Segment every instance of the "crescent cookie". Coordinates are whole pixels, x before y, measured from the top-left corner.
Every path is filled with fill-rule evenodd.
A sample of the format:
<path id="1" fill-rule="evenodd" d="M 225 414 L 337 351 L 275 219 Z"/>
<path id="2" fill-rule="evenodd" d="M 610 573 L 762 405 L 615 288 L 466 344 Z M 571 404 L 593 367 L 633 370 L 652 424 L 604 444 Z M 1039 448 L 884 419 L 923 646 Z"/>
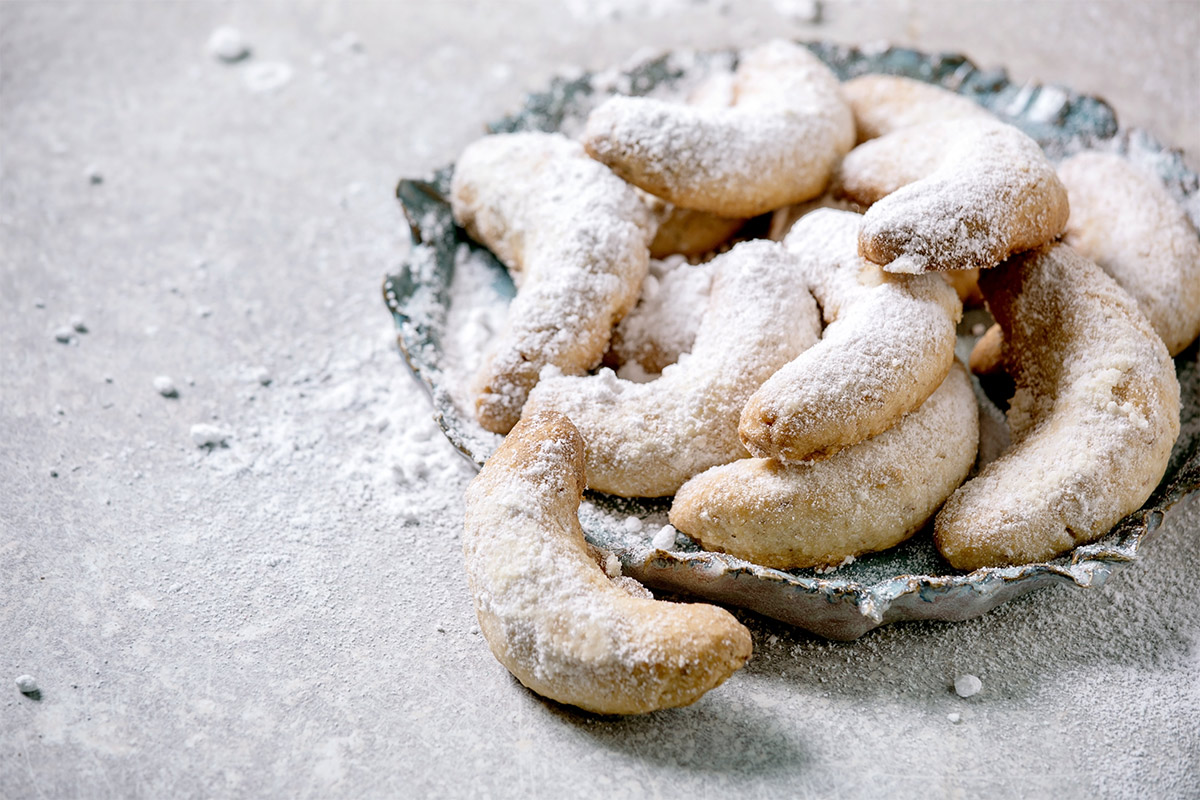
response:
<path id="1" fill-rule="evenodd" d="M 542 367 L 551 364 L 568 373 L 582 373 L 598 365 L 608 345 L 612 327 L 636 302 L 649 262 L 648 246 L 656 227 L 651 213 L 634 189 L 585 154 L 579 144 L 556 134 L 524 133 L 485 137 L 469 146 L 459 159 L 450 190 L 455 220 L 507 265 L 519 290 L 510 306 L 506 326 L 490 350 L 475 380 L 476 414 L 484 429 L 505 434 L 516 422 Z"/>
<path id="2" fill-rule="evenodd" d="M 842 83 L 842 91 L 853 112 L 859 143 L 882 136 L 898 129 L 935 121 L 958 119 L 995 119 L 991 112 L 969 98 L 930 83 L 907 77 L 882 74 L 866 74 Z"/>
<path id="3" fill-rule="evenodd" d="M 733 106 L 724 108 L 678 104 L 642 97 L 612 97 L 590 113 L 583 138 L 588 153 L 631 183 L 676 205 L 726 217 L 747 218 L 822 194 L 840 160 L 854 143 L 853 117 L 834 74 L 805 47 L 778 39 L 743 53 L 734 78 Z"/>
<path id="4" fill-rule="evenodd" d="M 925 123 L 958 119 L 997 120 L 992 113 L 972 99 L 936 85 L 903 76 L 880 74 L 868 74 L 843 82 L 843 92 L 853 111 L 859 143 L 878 137 L 899 129 Z M 982 305 L 982 298 L 977 287 L 979 269 L 947 270 L 940 274 L 955 289 L 964 305 Z"/>
<path id="5" fill-rule="evenodd" d="M 1085 151 L 1062 162 L 1057 171 L 1070 196 L 1071 211 L 1063 240 L 1103 269 L 1133 296 L 1173 357 L 1184 349 L 1200 334 L 1200 238 L 1179 205 L 1172 198 L 1158 180 L 1142 172 L 1121 155 Z"/>
<path id="6" fill-rule="evenodd" d="M 1013 126 L 986 119 L 961 119 L 904 127 L 860 145 L 848 154 L 841 166 L 839 193 L 867 207 L 859 237 L 860 254 L 889 271 L 903 273 L 994 267 L 1012 254 L 1052 241 L 1065 229 L 1069 211 L 1066 191 L 1038 144 Z"/>
<path id="7" fill-rule="evenodd" d="M 1099 537 L 1148 498 L 1163 475 L 1180 425 L 1180 389 L 1168 351 L 1129 295 L 1112 278 L 1068 246 L 1055 243 L 1018 256 L 981 277 L 981 287 L 1004 337 L 1003 364 L 1017 386 L 1007 414 L 1013 440 L 1010 448 L 954 493 L 935 520 L 935 543 L 951 565 L 961 569 L 1020 564 L 1048 559 Z"/>
<path id="8" fill-rule="evenodd" d="M 607 368 L 592 376 L 545 376 L 531 394 L 526 409 L 530 413 L 551 408 L 571 417 L 586 442 L 587 484 L 590 489 L 628 497 L 655 497 L 671 495 L 687 480 L 707 468 L 747 456 L 738 436 L 738 418 L 748 397 L 773 373 L 820 338 L 820 314 L 793 257 L 779 243 L 757 240 L 740 244 L 711 262 L 714 273 L 709 301 L 695 336 L 692 351 L 664 370 L 660 378 L 643 384 L 622 380 Z"/>
<path id="9" fill-rule="evenodd" d="M 746 459 L 711 469 L 688 481 L 676 495 L 668 517 L 673 525 L 699 542 L 703 548 L 728 553 L 768 567 L 786 569 L 840 564 L 846 558 L 895 546 L 919 530 L 966 477 L 974 461 L 979 439 L 977 403 L 966 370 L 957 362 L 941 385 L 922 405 L 880 435 L 843 449 L 826 460 L 788 465 L 772 459 Z"/>
<path id="10" fill-rule="evenodd" d="M 744 665 L 752 653 L 750 633 L 729 612 L 711 605 L 669 603 L 638 596 L 611 581 L 590 555 L 577 515 L 584 485 L 583 442 L 569 420 L 557 413 L 525 415 L 467 489 L 463 550 L 469 584 L 482 633 L 497 659 L 524 685 L 544 697 L 601 714 L 633 714 L 690 704 Z"/>
<path id="11" fill-rule="evenodd" d="M 750 398 L 741 414 L 740 435 L 747 449 L 756 456 L 795 461 L 826 457 L 844 448 L 887 430 L 936 390 L 952 366 L 961 305 L 953 289 L 937 276 L 891 276 L 858 255 L 855 244 L 861 215 L 832 209 L 818 209 L 801 218 L 785 239 L 785 246 L 798 257 L 809 288 L 820 305 L 826 324 L 821 340 L 778 371 Z"/>

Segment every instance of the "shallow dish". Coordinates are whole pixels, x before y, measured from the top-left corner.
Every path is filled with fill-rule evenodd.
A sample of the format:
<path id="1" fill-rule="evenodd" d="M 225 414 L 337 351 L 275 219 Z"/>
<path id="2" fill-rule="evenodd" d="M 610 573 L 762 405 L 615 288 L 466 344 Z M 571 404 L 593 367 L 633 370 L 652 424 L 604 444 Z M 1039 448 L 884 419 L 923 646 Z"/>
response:
<path id="1" fill-rule="evenodd" d="M 960 620 L 977 616 L 1010 599 L 1051 584 L 1068 583 L 1084 588 L 1101 586 L 1115 567 L 1131 562 L 1161 524 L 1165 510 L 1200 486 L 1200 370 L 1195 343 L 1175 359 L 1183 398 L 1182 431 L 1163 481 L 1145 506 L 1119 523 L 1102 539 L 1049 562 L 963 573 L 952 569 L 935 551 L 928 528 L 897 548 L 863 557 L 836 569 L 783 571 L 764 567 L 724 554 L 703 551 L 681 533 L 670 551 L 653 548 L 651 538 L 665 524 L 670 500 L 631 500 L 589 493 L 580 514 L 588 540 L 620 557 L 624 572 L 652 587 L 689 594 L 753 610 L 833 639 L 851 640 L 884 623 L 917 619 Z M 462 368 L 481 346 L 514 291 L 503 267 L 455 226 L 446 200 L 452 167 L 446 167 L 429 180 L 402 180 L 396 192 L 411 226 L 414 245 L 407 259 L 384 282 L 384 298 L 398 325 L 400 349 L 416 377 L 429 389 L 439 424 L 452 444 L 476 465 L 481 465 L 501 439 L 483 430 L 466 410 L 463 385 L 469 370 Z M 1059 87 L 1011 83 L 1002 70 L 979 70 L 962 55 L 930 54 L 902 48 L 867 50 L 823 43 L 806 44 L 843 79 L 870 72 L 900 74 L 934 83 L 972 97 L 1034 138 L 1056 159 L 1085 148 L 1115 149 L 1152 168 L 1186 209 L 1193 224 L 1200 230 L 1200 182 L 1176 151 L 1168 150 L 1141 131 L 1121 128 L 1106 102 Z M 530 95 L 521 111 L 489 126 L 492 132 L 531 130 L 578 132 L 589 110 L 611 94 L 679 93 L 682 86 L 737 63 L 735 51 L 707 53 L 675 52 L 621 69 L 556 79 L 547 91 Z M 970 328 L 983 312 L 973 312 L 960 329 L 960 355 L 970 351 Z"/>

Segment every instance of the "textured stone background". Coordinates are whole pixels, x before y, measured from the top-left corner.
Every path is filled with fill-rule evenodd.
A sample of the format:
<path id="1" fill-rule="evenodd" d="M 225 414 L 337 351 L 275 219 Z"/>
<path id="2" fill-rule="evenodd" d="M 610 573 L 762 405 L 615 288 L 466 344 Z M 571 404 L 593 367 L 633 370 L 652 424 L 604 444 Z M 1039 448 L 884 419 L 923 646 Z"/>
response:
<path id="1" fill-rule="evenodd" d="M 571 1 L 564 2 L 318 3 L 0 3 L 0 796 L 7 798 L 283 796 L 661 797 L 794 796 L 1196 797 L 1200 790 L 1200 603 L 1200 501 L 1174 511 L 1142 560 L 1096 591 L 1045 590 L 968 623 L 892 626 L 852 644 L 833 644 L 746 614 L 757 648 L 749 667 L 692 707 L 629 720 L 596 720 L 541 701 L 518 686 L 491 657 L 476 629 L 460 567 L 461 493 L 472 472 L 437 434 L 426 399 L 401 367 L 377 285 L 409 245 L 391 194 L 397 176 L 422 174 L 451 159 L 492 120 L 563 69 L 610 66 L 646 49 L 741 46 L 779 35 L 963 51 L 982 66 L 1006 65 L 1014 77 L 1063 84 L 1109 98 L 1124 122 L 1145 127 L 1200 166 L 1200 6 L 1195 2 L 826 2 L 814 24 L 803 2 Z M 226 66 L 205 53 L 208 36 L 220 24 L 238 27 L 254 50 L 247 61 Z M 204 421 L 230 432 L 229 447 L 207 452 L 192 445 L 188 428 Z M 964 701 L 950 687 L 964 671 L 982 678 L 983 692 Z M 12 679 L 27 672 L 40 682 L 40 700 L 18 694 Z M 62 345 L 54 335 L 78 314 L 88 330 Z M 181 396 L 161 398 L 152 380 L 170 375 Z"/>

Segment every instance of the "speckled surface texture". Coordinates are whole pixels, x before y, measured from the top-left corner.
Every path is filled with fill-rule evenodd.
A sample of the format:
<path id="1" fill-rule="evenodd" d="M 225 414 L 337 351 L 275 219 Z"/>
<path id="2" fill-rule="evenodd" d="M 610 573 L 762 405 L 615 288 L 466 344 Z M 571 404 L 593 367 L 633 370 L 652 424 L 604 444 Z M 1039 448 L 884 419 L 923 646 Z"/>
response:
<path id="1" fill-rule="evenodd" d="M 544 702 L 519 687 L 485 649 L 470 608 L 459 550 L 463 490 L 473 471 L 438 433 L 424 392 L 402 369 L 378 281 L 408 251 L 407 229 L 391 196 L 396 176 L 421 174 L 443 163 L 556 72 L 616 64 L 645 49 L 737 47 L 778 35 L 861 43 L 885 39 L 923 49 L 961 51 L 983 67 L 1005 64 L 1014 78 L 1061 84 L 1109 99 L 1124 123 L 1145 128 L 1200 167 L 1200 10 L 1194 2 L 825 2 L 815 23 L 805 2 L 572 1 L 561 3 L 0 3 L 0 560 L 0 797 L 772 797 L 795 796 L 1194 797 L 1200 794 L 1200 502 L 1193 498 L 1170 512 L 1138 563 L 1116 573 L 1101 590 L 1045 589 L 966 623 L 913 623 L 882 628 L 853 643 L 831 643 L 745 613 L 757 651 L 748 667 L 692 707 L 629 720 L 598 720 Z M 252 47 L 249 59 L 226 65 L 206 50 L 211 32 L 233 25 Z M 197 448 L 190 428 L 204 422 L 227 433 L 227 447 Z M 981 692 L 962 699 L 952 685 L 965 672 L 981 678 Z M 162 397 L 155 377 L 170 376 L 180 396 Z M 20 694 L 16 678 L 33 676 L 40 694 Z"/>

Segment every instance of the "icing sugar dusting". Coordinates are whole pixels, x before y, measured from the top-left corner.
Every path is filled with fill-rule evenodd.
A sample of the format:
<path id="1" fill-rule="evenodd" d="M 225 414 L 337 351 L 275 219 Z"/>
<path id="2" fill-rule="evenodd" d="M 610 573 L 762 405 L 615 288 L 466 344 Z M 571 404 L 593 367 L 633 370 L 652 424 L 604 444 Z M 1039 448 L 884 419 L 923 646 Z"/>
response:
<path id="1" fill-rule="evenodd" d="M 644 379 L 654 373 L 659 373 L 691 349 L 708 301 L 713 273 L 711 261 L 695 266 L 689 265 L 683 257 L 675 256 L 662 261 L 652 261 L 650 271 L 643 285 L 641 298 L 638 305 L 615 327 L 610 355 L 613 366 L 629 365 L 632 361 L 643 371 L 643 375 L 633 374 Z M 618 371 L 620 377 L 626 377 L 625 371 Z"/>

